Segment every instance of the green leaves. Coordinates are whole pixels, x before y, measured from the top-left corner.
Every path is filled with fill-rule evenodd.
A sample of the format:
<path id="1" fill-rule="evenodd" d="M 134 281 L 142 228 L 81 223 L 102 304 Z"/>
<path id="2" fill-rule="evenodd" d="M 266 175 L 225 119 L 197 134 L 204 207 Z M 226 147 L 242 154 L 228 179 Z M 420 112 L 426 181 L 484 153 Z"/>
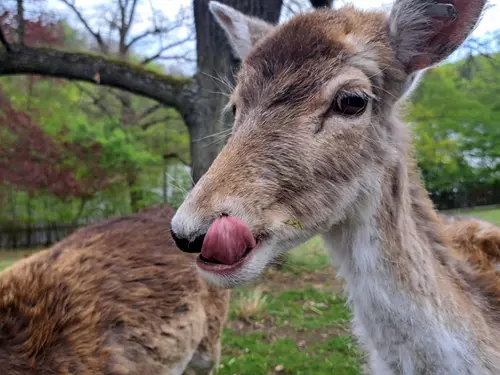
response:
<path id="1" fill-rule="evenodd" d="M 429 72 L 413 96 L 413 101 L 408 110 L 408 120 L 411 124 L 415 142 L 417 158 L 429 189 L 435 191 L 449 191 L 453 189 L 463 189 L 480 184 L 492 184 L 500 182 L 500 107 L 498 100 L 500 96 L 500 70 L 495 69 L 495 62 L 484 57 L 474 57 L 454 64 L 444 65 Z"/>

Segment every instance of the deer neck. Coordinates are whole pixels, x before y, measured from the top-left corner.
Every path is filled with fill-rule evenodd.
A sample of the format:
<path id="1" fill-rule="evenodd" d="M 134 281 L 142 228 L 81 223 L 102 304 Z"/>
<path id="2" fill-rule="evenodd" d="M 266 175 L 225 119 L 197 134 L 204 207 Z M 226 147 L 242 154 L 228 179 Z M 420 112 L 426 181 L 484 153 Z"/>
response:
<path id="1" fill-rule="evenodd" d="M 452 264 L 447 261 L 450 251 L 441 232 L 441 224 L 416 171 L 404 163 L 400 163 L 386 173 L 386 178 L 377 191 L 370 191 L 347 217 L 344 222 L 331 228 L 324 238 L 339 274 L 345 281 L 349 301 L 354 311 L 354 328 L 361 342 L 372 355 L 376 373 L 433 374 L 462 374 L 463 369 L 477 370 L 482 368 L 474 342 L 476 338 L 472 332 L 485 328 L 484 320 L 468 294 L 460 286 L 460 282 L 455 278 Z"/>

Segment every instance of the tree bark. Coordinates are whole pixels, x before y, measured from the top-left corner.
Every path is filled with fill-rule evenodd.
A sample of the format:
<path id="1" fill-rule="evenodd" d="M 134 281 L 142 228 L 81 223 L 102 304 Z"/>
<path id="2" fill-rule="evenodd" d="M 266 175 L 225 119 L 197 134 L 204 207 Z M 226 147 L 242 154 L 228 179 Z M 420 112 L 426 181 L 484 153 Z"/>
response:
<path id="1" fill-rule="evenodd" d="M 23 0 L 17 0 L 17 42 L 22 45 L 24 42 L 25 25 L 24 22 L 24 7 Z"/>
<path id="2" fill-rule="evenodd" d="M 35 48 L 18 45 L 10 44 L 10 52 L 0 50 L 0 75 L 35 74 L 84 81 L 122 89 L 133 93 L 151 98 L 179 110 L 183 107 L 185 88 L 191 84 L 191 80 L 162 75 L 120 60 L 88 53 L 65 52 L 46 48 Z"/>
<path id="3" fill-rule="evenodd" d="M 216 22 L 208 8 L 209 0 L 193 0 L 197 40 L 197 61 L 198 73 L 196 74 L 197 90 L 194 94 L 196 100 L 191 102 L 196 104 L 188 112 L 183 114 L 189 129 L 191 140 L 192 176 L 195 183 L 206 172 L 217 155 L 223 143 L 225 137 L 217 134 L 228 129 L 232 121 L 232 115 L 222 116 L 222 110 L 227 102 L 227 94 L 229 94 L 234 83 L 235 74 L 239 68 L 239 62 L 235 57 L 221 27 Z M 223 0 L 222 2 L 239 10 L 246 14 L 258 17 L 272 23 L 278 22 L 282 6 L 282 0 Z"/>
<path id="4" fill-rule="evenodd" d="M 127 182 L 129 190 L 130 203 L 131 211 L 135 213 L 139 211 L 142 208 L 141 203 L 143 199 L 143 193 L 138 183 L 138 178 L 137 173 L 133 172 L 129 172 L 127 175 Z"/>

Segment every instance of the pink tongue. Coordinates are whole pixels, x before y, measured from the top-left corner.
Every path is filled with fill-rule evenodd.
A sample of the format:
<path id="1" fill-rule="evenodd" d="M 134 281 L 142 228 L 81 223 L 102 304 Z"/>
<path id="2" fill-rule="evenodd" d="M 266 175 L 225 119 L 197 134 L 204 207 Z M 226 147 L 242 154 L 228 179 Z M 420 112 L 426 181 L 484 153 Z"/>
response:
<path id="1" fill-rule="evenodd" d="M 249 228 L 240 220 L 234 217 L 228 216 L 224 216 L 214 221 L 205 236 L 201 253 L 204 258 L 214 260 L 226 265 L 232 265 L 239 261 L 244 255 L 246 250 L 256 247 L 256 242 Z"/>

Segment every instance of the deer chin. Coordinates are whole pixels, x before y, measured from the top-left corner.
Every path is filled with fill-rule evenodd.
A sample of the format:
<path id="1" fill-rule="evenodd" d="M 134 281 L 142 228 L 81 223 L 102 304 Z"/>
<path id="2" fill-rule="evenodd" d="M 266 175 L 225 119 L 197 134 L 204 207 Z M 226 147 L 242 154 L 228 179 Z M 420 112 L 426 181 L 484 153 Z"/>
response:
<path id="1" fill-rule="evenodd" d="M 271 241 L 267 240 L 263 240 L 258 242 L 254 248 L 248 249 L 242 257 L 235 263 L 230 265 L 222 264 L 205 259 L 200 254 L 197 258 L 196 265 L 199 273 L 207 282 L 221 288 L 230 288 L 249 283 L 253 281 L 263 273 L 267 265 L 275 258 L 274 254 L 275 250 Z"/>

